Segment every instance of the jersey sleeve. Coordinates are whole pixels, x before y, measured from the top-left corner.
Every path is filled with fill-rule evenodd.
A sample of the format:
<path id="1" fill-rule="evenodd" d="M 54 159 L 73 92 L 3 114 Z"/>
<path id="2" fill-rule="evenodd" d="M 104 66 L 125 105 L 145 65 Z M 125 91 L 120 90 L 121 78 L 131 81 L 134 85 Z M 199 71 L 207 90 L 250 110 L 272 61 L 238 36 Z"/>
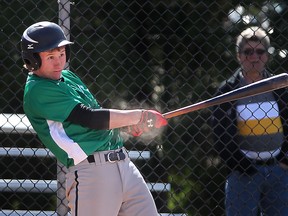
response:
<path id="1" fill-rule="evenodd" d="M 70 113 L 77 104 L 82 102 L 76 98 L 72 96 L 74 95 L 68 90 L 64 88 L 59 87 L 54 83 L 44 82 L 30 88 L 28 93 L 26 96 L 26 110 L 28 109 L 35 114 L 43 118 L 55 121 L 62 122 L 66 120 Z"/>

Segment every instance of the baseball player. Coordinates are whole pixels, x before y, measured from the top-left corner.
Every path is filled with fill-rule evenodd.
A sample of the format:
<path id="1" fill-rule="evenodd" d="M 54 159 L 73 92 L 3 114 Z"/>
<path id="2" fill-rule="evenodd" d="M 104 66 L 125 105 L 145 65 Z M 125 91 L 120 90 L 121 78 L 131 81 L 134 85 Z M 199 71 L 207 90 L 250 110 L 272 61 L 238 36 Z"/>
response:
<path id="1" fill-rule="evenodd" d="M 72 216 L 87 216 L 91 215 L 104 216 L 158 216 L 153 198 L 141 174 L 129 158 L 127 152 L 123 146 L 123 140 L 120 135 L 120 129 L 124 128 L 125 132 L 137 136 L 164 126 L 168 123 L 158 111 L 137 109 L 129 110 L 103 109 L 79 77 L 69 70 L 64 70 L 65 65 L 69 58 L 70 46 L 72 42 L 68 41 L 59 25 L 46 21 L 42 21 L 29 26 L 24 32 L 21 39 L 22 56 L 25 68 L 29 70 L 24 92 L 24 110 L 34 129 L 45 146 L 51 150 L 58 160 L 68 168 L 66 176 L 66 195 Z"/>

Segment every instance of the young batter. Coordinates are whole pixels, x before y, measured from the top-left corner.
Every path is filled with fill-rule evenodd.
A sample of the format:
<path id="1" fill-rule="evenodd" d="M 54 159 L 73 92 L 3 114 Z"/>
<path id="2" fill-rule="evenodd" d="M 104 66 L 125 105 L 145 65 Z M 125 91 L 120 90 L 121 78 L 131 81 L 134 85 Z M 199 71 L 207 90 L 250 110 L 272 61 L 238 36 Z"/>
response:
<path id="1" fill-rule="evenodd" d="M 45 146 L 51 150 L 58 160 L 68 168 L 68 172 L 66 176 L 66 193 L 72 216 L 87 216 L 91 215 L 104 216 L 158 216 L 153 198 L 143 178 L 138 170 L 130 160 L 123 144 L 123 140 L 120 135 L 119 128 L 124 128 L 126 132 L 138 137 L 141 134 L 166 125 L 167 121 L 159 112 L 151 110 L 143 110 L 139 109 L 129 110 L 103 109 L 79 77 L 69 70 L 63 70 L 69 58 L 69 45 L 73 43 L 68 41 L 59 25 L 46 21 L 30 25 L 24 32 L 21 40 L 22 56 L 25 68 L 29 70 L 24 93 L 24 110 L 34 129 Z"/>

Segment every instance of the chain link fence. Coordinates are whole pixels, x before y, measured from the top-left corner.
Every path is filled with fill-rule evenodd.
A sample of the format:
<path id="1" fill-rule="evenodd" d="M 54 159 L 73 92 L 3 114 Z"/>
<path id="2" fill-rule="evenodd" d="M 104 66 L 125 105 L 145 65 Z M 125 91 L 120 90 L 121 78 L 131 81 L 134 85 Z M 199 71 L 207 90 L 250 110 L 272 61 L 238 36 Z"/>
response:
<path id="1" fill-rule="evenodd" d="M 276 74 L 284 73 L 287 67 L 288 27 L 287 1 L 257 1 L 165 0 L 161 1 L 151 0 L 84 0 L 72 1 L 62 0 L 54 1 L 40 0 L 36 1 L 30 0 L 1 0 L 0 5 L 1 10 L 0 85 L 1 92 L 0 135 L 0 166 L 1 170 L 0 187 L 0 215 L 66 215 L 67 211 L 65 197 L 63 174 L 65 170 L 39 141 L 25 116 L 22 107 L 23 90 L 27 72 L 23 69 L 20 48 L 20 39 L 24 30 L 34 22 L 49 20 L 60 24 L 67 35 L 74 43 L 71 47 L 71 59 L 68 67 L 80 76 L 103 107 L 125 109 L 142 107 L 156 109 L 164 113 L 213 97 L 220 82 L 229 77 L 238 66 L 235 54 L 235 36 L 248 25 L 260 25 L 270 33 L 273 49 L 268 69 Z M 211 109 L 204 109 L 170 119 L 169 124 L 158 137 L 126 138 L 126 145 L 132 159 L 143 174 L 155 200 L 159 213 L 163 215 L 224 215 L 224 190 L 226 173 L 225 166 L 213 149 L 212 129 L 209 121 L 211 114 Z"/>

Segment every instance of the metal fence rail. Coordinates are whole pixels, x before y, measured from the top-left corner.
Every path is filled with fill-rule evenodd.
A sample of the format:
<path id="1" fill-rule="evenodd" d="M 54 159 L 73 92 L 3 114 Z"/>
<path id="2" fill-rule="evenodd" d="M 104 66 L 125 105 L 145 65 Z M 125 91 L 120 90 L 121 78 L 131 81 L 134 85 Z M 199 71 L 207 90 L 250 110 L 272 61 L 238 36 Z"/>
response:
<path id="1" fill-rule="evenodd" d="M 6 216 L 4 215 L 15 216 L 48 216 L 56 216 L 57 214 L 56 212 L 50 211 L 44 211 L 46 212 L 41 211 L 37 211 L 19 210 L 15 211 L 11 210 L 2 210 L 2 213 L 0 213 L 0 216 Z M 176 214 L 166 213 L 162 213 L 158 215 L 161 216 L 188 216 L 185 214 L 180 214 L 174 213 Z M 70 216 L 70 214 L 67 215 Z"/>
<path id="2" fill-rule="evenodd" d="M 30 157 L 34 156 L 39 157 L 45 157 L 47 156 L 53 158 L 55 157 L 52 152 L 51 153 L 48 149 L 42 148 L 15 148 L 7 147 L 9 148 L 2 147 L 4 148 L 0 148 L 0 156 L 6 156 L 8 155 L 14 157 L 22 156 L 26 157 Z M 151 152 L 147 151 L 129 151 L 128 154 L 130 158 L 135 160 L 138 159 L 149 159 L 151 154 Z"/>
<path id="3" fill-rule="evenodd" d="M 25 179 L 0 179 L 0 192 L 15 192 L 19 193 L 23 192 L 36 193 L 56 193 L 58 189 L 57 182 L 57 180 L 45 180 Z M 152 191 L 156 191 L 161 192 L 169 191 L 171 189 L 171 185 L 168 183 L 147 183 L 148 188 Z"/>

